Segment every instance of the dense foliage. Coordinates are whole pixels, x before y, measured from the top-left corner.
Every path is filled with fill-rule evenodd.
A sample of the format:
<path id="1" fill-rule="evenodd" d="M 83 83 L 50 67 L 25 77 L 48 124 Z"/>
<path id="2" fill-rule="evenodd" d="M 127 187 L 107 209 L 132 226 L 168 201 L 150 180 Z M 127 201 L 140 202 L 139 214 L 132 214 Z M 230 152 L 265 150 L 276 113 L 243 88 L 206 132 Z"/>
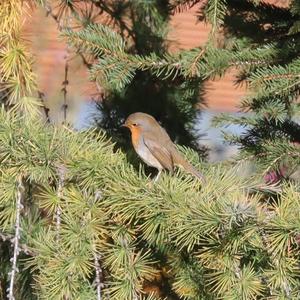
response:
<path id="1" fill-rule="evenodd" d="M 0 5 L 0 80 L 2 107 L 0 117 L 0 299 L 149 299 L 243 299 L 299 299 L 300 192 L 294 172 L 299 166 L 299 146 L 298 53 L 299 1 L 293 0 L 287 8 L 279 8 L 256 0 L 172 1 L 74 1 L 7 1 Z M 185 129 L 181 136 L 189 135 L 196 114 L 193 105 L 204 80 L 222 75 L 233 66 L 240 71 L 238 80 L 249 84 L 249 94 L 242 103 L 241 108 L 252 113 L 236 117 L 220 116 L 217 121 L 241 124 L 246 127 L 242 137 L 227 136 L 243 148 L 239 162 L 208 164 L 199 160 L 198 154 L 189 148 L 179 147 L 188 160 L 205 173 L 207 183 L 203 184 L 179 169 L 173 174 L 164 173 L 155 185 L 142 168 L 135 169 L 122 151 L 117 149 L 108 137 L 109 121 L 115 128 L 131 109 L 123 110 L 121 102 L 132 103 L 136 96 L 130 93 L 143 82 L 156 85 L 160 94 L 167 86 L 168 91 L 161 94 L 164 106 L 148 105 L 162 114 L 174 105 L 169 115 L 171 125 L 177 122 L 178 112 L 183 112 Z M 31 57 L 21 36 L 22 14 L 40 4 L 58 23 L 63 37 L 68 41 L 90 69 L 92 80 L 106 89 L 108 105 L 115 104 L 113 109 L 103 106 L 111 120 L 101 122 L 106 132 L 92 129 L 78 133 L 68 126 L 50 124 L 40 117 L 43 106 L 38 95 Z M 168 21 L 171 14 L 177 13 L 200 2 L 199 18 L 204 18 L 213 25 L 209 41 L 203 47 L 176 53 L 169 53 L 164 43 L 165 32 L 156 30 Z M 258 167 L 250 177 L 244 171 L 249 159 Z M 103 13 L 110 15 L 111 28 L 100 22 Z M 262 174 L 267 174 L 276 184 L 264 184 Z M 134 19 L 124 22 L 129 11 Z M 278 170 L 277 174 L 271 176 L 269 170 Z"/>
<path id="2" fill-rule="evenodd" d="M 12 251 L 8 244 L 15 245 L 14 231 L 19 227 L 18 266 L 14 294 L 19 299 L 93 299 L 97 297 L 97 289 L 104 299 L 138 299 L 150 291 L 156 291 L 155 296 L 194 299 L 255 299 L 259 297 L 299 297 L 298 264 L 299 249 L 298 245 L 300 201 L 296 186 L 289 184 L 283 185 L 278 202 L 267 204 L 257 192 L 262 188 L 254 179 L 241 176 L 241 171 L 236 167 L 213 165 L 206 169 L 207 183 L 204 187 L 195 179 L 178 170 L 173 176 L 164 174 L 158 184 L 153 184 L 142 172 L 136 173 L 121 152 L 114 152 L 112 143 L 104 136 L 93 131 L 79 133 L 65 127 L 46 126 L 34 120 L 29 122 L 2 111 L 0 126 L 1 185 L 0 212 L 2 244 L 1 282 L 3 299 L 9 285 Z M 200 163 L 192 152 L 186 151 L 186 155 L 198 168 Z M 16 214 L 20 219 L 17 223 Z"/>

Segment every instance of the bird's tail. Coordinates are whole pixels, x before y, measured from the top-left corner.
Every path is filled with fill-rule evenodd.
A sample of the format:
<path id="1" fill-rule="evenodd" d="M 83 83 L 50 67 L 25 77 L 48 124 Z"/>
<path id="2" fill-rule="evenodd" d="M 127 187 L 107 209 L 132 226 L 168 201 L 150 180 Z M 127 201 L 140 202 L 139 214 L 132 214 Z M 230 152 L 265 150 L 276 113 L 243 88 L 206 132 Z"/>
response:
<path id="1" fill-rule="evenodd" d="M 177 165 L 182 166 L 185 170 L 186 171 L 191 174 L 195 176 L 196 178 L 200 180 L 204 183 L 206 182 L 206 180 L 203 174 L 200 172 L 191 164 L 176 151 L 175 155 L 173 155 L 174 164 Z"/>

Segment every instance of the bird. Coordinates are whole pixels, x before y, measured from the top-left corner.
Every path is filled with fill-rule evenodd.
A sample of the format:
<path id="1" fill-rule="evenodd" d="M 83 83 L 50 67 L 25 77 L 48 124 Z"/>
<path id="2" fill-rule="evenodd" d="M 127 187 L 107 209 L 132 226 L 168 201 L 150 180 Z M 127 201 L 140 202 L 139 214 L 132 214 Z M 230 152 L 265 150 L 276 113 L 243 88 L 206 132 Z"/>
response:
<path id="1" fill-rule="evenodd" d="M 166 169 L 172 172 L 174 170 L 174 166 L 180 166 L 184 168 L 186 172 L 190 173 L 203 182 L 205 182 L 205 177 L 181 155 L 172 141 L 165 129 L 157 122 L 155 118 L 148 114 L 140 112 L 136 112 L 129 115 L 122 126 L 128 128 L 131 132 L 131 139 L 134 149 L 141 159 L 148 165 L 157 169 L 158 173 L 154 180 L 155 183 L 160 176 L 162 170 Z"/>

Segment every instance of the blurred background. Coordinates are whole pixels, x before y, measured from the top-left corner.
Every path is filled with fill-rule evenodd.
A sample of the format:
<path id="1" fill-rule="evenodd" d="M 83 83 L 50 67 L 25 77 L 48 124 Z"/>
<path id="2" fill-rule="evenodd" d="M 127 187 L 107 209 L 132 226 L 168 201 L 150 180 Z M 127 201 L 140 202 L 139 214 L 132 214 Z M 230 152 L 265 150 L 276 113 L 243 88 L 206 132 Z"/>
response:
<path id="1" fill-rule="evenodd" d="M 103 99 L 95 84 L 89 80 L 88 68 L 84 64 L 81 57 L 70 50 L 63 39 L 58 39 L 60 32 L 57 23 L 53 17 L 42 8 L 34 10 L 33 15 L 25 20 L 25 36 L 35 57 L 35 71 L 38 77 L 38 83 L 40 94 L 49 110 L 49 118 L 55 122 L 62 122 L 65 116 L 68 123 L 73 124 L 75 128 L 80 129 L 91 125 L 100 113 L 98 107 Z M 233 156 L 238 150 L 235 146 L 225 145 L 222 137 L 221 130 L 211 126 L 211 121 L 214 116 L 222 112 L 234 114 L 238 113 L 238 103 L 245 94 L 245 86 L 235 83 L 235 70 L 233 69 L 223 77 L 205 82 L 202 87 L 206 94 L 201 95 L 202 99 L 197 104 L 201 110 L 194 127 L 198 135 L 197 143 L 201 146 L 206 146 L 210 149 L 208 158 L 212 161 L 222 160 Z M 183 49 L 190 49 L 206 44 L 210 29 L 209 25 L 197 19 L 196 15 L 199 8 L 196 4 L 195 6 L 171 17 L 168 35 L 168 50 L 173 53 Z M 280 6 L 288 6 L 288 0 L 269 0 L 265 2 Z M 227 130 L 234 133 L 240 133 L 243 129 L 232 124 Z"/>

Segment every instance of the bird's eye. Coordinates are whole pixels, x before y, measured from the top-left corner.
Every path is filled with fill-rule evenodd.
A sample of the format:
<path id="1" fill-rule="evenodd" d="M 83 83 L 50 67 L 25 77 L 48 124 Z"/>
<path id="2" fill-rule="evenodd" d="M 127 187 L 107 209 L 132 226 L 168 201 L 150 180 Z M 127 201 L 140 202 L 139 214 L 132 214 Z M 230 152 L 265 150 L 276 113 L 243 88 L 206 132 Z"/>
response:
<path id="1" fill-rule="evenodd" d="M 137 126 L 137 123 L 132 123 L 133 126 Z"/>

